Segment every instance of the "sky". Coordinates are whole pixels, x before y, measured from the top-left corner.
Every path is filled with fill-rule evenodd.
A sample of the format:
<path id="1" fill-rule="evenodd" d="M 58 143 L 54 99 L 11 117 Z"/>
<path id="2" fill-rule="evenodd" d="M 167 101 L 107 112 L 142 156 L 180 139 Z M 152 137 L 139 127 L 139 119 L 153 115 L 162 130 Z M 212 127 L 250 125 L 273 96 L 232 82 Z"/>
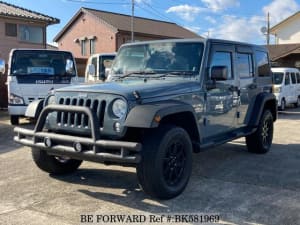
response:
<path id="1" fill-rule="evenodd" d="M 271 27 L 300 10 L 300 0 L 198 0 L 192 0 L 188 1 L 180 0 L 134 0 L 134 12 L 135 16 L 148 18 L 172 22 L 191 30 L 196 33 L 204 37 L 217 38 L 247 42 L 258 44 L 266 44 L 266 36 L 261 32 L 261 28 L 267 26 L 267 14 L 270 13 L 270 21 Z M 52 43 L 53 39 L 76 13 L 82 7 L 90 8 L 118 13 L 131 15 L 132 3 L 133 0 L 1 0 L 8 3 L 22 7 L 60 19 L 60 24 L 47 26 L 47 42 Z M 271 45 L 274 40 L 271 36 Z"/>

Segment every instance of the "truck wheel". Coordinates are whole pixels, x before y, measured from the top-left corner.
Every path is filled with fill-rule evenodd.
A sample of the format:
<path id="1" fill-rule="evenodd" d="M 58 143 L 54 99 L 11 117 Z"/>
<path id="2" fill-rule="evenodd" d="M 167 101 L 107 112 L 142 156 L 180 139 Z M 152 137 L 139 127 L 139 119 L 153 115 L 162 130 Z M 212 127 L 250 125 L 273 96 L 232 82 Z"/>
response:
<path id="1" fill-rule="evenodd" d="M 61 157 L 50 155 L 48 155 L 46 151 L 36 148 L 32 148 L 32 153 L 33 159 L 36 165 L 42 170 L 51 174 L 65 174 L 70 173 L 74 171 L 79 167 L 82 162 L 81 160 L 78 160 Z"/>
<path id="2" fill-rule="evenodd" d="M 184 129 L 177 127 L 164 125 L 148 133 L 143 142 L 142 158 L 140 163 L 137 166 L 137 176 L 140 184 L 144 192 L 155 198 L 162 199 L 169 199 L 177 196 L 184 190 L 188 182 L 192 168 L 192 146 L 190 138 L 186 131 Z"/>
<path id="3" fill-rule="evenodd" d="M 282 99 L 281 102 L 280 110 L 283 111 L 285 111 L 286 107 L 286 104 L 285 99 Z"/>
<path id="4" fill-rule="evenodd" d="M 19 125 L 19 116 L 15 115 L 11 115 L 10 118 L 11 125 Z"/>
<path id="5" fill-rule="evenodd" d="M 293 106 L 297 107 L 295 108 L 300 107 L 300 95 L 297 99 L 297 102 L 293 104 L 295 105 Z"/>
<path id="6" fill-rule="evenodd" d="M 269 110 L 265 110 L 261 118 L 257 129 L 253 134 L 246 136 L 246 142 L 248 149 L 249 152 L 261 154 L 268 152 L 272 144 L 273 134 L 273 118 L 272 114 Z"/>

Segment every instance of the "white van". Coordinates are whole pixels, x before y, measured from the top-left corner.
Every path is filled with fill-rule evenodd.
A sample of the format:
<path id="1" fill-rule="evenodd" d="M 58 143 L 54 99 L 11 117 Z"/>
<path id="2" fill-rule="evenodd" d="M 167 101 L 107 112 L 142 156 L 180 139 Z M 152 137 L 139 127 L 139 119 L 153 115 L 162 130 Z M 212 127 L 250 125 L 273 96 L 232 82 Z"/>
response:
<path id="1" fill-rule="evenodd" d="M 294 68 L 279 67 L 277 68 L 272 68 L 273 76 L 273 80 L 274 84 L 273 89 L 278 102 L 278 106 L 281 110 L 285 110 L 287 104 L 294 104 L 295 108 L 300 106 L 300 73 L 298 69 Z"/>
<path id="2" fill-rule="evenodd" d="M 7 84 L 8 86 L 8 110 L 10 117 L 11 124 L 16 126 L 19 122 L 19 118 L 25 115 L 27 105 L 36 100 L 44 99 L 50 91 L 73 84 L 77 84 L 78 80 L 75 60 L 74 59 L 72 53 L 65 51 L 38 49 L 12 49 L 10 53 L 8 68 Z"/>
<path id="3" fill-rule="evenodd" d="M 89 57 L 86 68 L 85 75 L 85 82 L 90 82 L 105 81 L 107 77 L 107 74 L 108 70 L 111 66 L 114 59 L 116 55 L 116 53 L 103 53 L 99 54 L 93 54 L 93 55 Z"/>

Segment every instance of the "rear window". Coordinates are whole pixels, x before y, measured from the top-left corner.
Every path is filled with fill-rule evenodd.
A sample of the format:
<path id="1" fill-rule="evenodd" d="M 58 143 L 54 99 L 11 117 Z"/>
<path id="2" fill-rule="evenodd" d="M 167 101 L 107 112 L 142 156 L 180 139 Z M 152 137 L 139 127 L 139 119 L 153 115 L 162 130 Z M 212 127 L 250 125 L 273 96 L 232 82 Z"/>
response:
<path id="1" fill-rule="evenodd" d="M 13 52 L 11 70 L 11 75 L 48 75 L 75 76 L 75 69 L 72 75 L 66 72 L 66 66 L 67 60 L 71 60 L 75 66 L 71 53 L 67 52 L 58 51 L 32 50 L 17 50 Z"/>
<path id="2" fill-rule="evenodd" d="M 271 70 L 268 58 L 268 53 L 263 51 L 255 51 L 256 65 L 257 63 L 258 72 L 258 76 L 263 77 L 267 76 L 271 76 Z"/>

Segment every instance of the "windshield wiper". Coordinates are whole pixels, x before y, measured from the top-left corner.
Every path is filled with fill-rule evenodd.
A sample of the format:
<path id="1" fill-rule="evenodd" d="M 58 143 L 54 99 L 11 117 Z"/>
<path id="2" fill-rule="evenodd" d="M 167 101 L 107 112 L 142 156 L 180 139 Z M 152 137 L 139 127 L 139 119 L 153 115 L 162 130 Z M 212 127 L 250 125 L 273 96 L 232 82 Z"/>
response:
<path id="1" fill-rule="evenodd" d="M 156 72 L 150 70 L 147 70 L 143 71 L 133 71 L 128 73 L 121 76 L 119 76 L 119 79 L 125 78 L 133 75 L 145 75 L 156 74 Z"/>
<path id="2" fill-rule="evenodd" d="M 171 71 L 166 73 L 165 73 L 159 76 L 160 78 L 162 77 L 173 76 L 171 77 L 182 76 L 192 76 L 196 74 L 192 71 Z"/>

